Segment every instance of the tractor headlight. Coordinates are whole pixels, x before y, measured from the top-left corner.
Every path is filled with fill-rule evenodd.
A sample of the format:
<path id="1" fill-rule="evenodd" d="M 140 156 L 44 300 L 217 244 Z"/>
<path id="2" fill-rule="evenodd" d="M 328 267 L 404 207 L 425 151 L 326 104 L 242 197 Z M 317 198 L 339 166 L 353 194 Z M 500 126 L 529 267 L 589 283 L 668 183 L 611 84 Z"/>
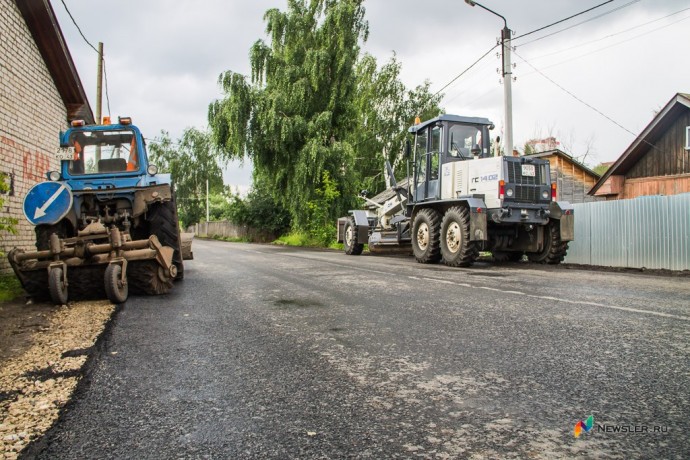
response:
<path id="1" fill-rule="evenodd" d="M 513 197 L 514 193 L 514 190 L 511 188 L 507 188 L 506 191 L 506 196 L 509 197 Z"/>
<path id="2" fill-rule="evenodd" d="M 60 179 L 60 172 L 58 171 L 49 171 L 47 174 L 48 179 L 51 181 L 59 181 Z"/>
<path id="3" fill-rule="evenodd" d="M 542 199 L 546 200 L 549 199 L 549 192 L 545 190 L 544 190 L 541 195 Z"/>
<path id="4" fill-rule="evenodd" d="M 156 165 L 150 164 L 152 165 L 148 165 L 147 169 L 147 173 L 152 176 L 157 174 L 158 170 L 158 168 Z"/>

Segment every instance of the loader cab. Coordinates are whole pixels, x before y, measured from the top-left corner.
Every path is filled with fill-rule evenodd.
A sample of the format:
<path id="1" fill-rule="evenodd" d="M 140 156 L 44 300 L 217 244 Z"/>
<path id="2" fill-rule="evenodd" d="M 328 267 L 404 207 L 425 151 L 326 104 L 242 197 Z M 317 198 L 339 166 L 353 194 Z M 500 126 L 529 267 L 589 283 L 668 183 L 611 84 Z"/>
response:
<path id="1" fill-rule="evenodd" d="M 444 179 L 441 175 L 442 165 L 449 162 L 470 160 L 489 157 L 491 152 L 489 131 L 494 126 L 487 118 L 465 117 L 453 115 L 442 115 L 436 118 L 423 122 L 411 127 L 408 131 L 414 136 L 413 145 L 413 179 L 411 183 L 411 192 L 414 202 L 430 201 L 440 199 L 441 184 Z M 451 180 L 448 176 L 445 180 Z"/>

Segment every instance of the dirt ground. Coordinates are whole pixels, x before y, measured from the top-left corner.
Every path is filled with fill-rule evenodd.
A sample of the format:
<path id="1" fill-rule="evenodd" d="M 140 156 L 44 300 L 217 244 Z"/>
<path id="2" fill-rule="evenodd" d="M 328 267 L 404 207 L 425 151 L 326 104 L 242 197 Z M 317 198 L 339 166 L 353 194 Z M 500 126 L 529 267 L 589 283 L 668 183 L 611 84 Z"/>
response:
<path id="1" fill-rule="evenodd" d="M 71 302 L 67 305 L 57 306 L 47 303 L 26 304 L 25 300 L 21 298 L 11 302 L 0 303 L 0 458 L 11 459 L 17 458 L 22 449 L 48 429 L 56 420 L 62 407 L 67 403 L 81 376 L 81 370 L 93 345 L 113 313 L 115 307 L 107 301 Z"/>

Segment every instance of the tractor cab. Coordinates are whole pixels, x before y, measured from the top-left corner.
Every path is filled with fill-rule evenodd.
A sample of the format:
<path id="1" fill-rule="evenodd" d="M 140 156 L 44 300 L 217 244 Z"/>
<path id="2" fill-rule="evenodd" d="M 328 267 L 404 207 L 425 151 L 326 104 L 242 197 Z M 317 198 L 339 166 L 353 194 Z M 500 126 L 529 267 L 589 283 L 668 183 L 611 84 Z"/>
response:
<path id="1" fill-rule="evenodd" d="M 452 177 L 442 177 L 443 165 L 448 163 L 481 158 L 487 158 L 491 156 L 491 147 L 489 131 L 495 126 L 487 119 L 483 118 L 450 115 L 442 115 L 436 118 L 412 126 L 408 131 L 414 136 L 413 147 L 414 176 L 411 185 L 412 201 L 417 202 L 440 199 L 443 180 L 452 180 Z"/>
<path id="2" fill-rule="evenodd" d="M 146 177 L 156 175 L 157 167 L 148 164 L 144 140 L 138 128 L 131 124 L 131 118 L 120 117 L 117 124 L 85 126 L 83 121 L 79 120 L 72 122 L 72 127 L 60 135 L 60 148 L 57 155 L 61 162 L 61 171 L 50 173 L 63 180 L 68 180 L 72 188 L 76 190 L 98 189 L 102 188 L 143 186 L 150 185 Z M 49 179 L 55 180 L 55 176 Z"/>

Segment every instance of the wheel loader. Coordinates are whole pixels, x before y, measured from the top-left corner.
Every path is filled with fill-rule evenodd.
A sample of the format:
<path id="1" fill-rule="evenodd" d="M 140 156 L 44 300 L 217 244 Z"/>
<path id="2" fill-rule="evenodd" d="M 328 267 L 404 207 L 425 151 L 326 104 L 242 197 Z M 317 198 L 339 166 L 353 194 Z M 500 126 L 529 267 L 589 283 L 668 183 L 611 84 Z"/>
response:
<path id="1" fill-rule="evenodd" d="M 144 137 L 129 117 L 120 117 L 116 124 L 86 125 L 80 120 L 72 121 L 70 129 L 60 133 L 60 146 L 56 154 L 60 162 L 60 170 L 46 173 L 48 181 L 37 184 L 29 190 L 23 204 L 26 219 L 35 226 L 36 252 L 14 248 L 8 255 L 9 261 L 21 283 L 30 296 L 38 299 L 49 298 L 56 304 L 65 304 L 69 299 L 106 297 L 113 303 L 125 303 L 130 292 L 145 294 L 165 294 L 173 287 L 173 282 L 184 277 L 183 259 L 192 258 L 191 241 L 181 242 L 174 191 L 169 174 L 159 174 L 156 166 L 148 162 Z"/>
<path id="2" fill-rule="evenodd" d="M 472 265 L 482 251 L 491 251 L 496 261 L 519 261 L 526 255 L 529 260 L 537 263 L 558 264 L 565 258 L 569 241 L 574 240 L 574 212 L 571 203 L 556 201 L 556 184 L 551 181 L 549 161 L 525 156 L 493 156 L 489 132 L 495 126 L 486 118 L 444 115 L 409 127 L 411 139 L 407 143 L 408 177 L 398 185 L 390 164 L 386 164 L 392 187 L 376 197 L 368 198 L 365 191 L 359 196 L 367 202 L 367 209 L 350 211 L 349 216 L 338 219 L 338 241 L 343 243 L 346 255 L 360 255 L 366 243 L 371 253 L 412 253 L 419 263 L 434 263 L 442 261 L 448 266 L 465 267 Z"/>

